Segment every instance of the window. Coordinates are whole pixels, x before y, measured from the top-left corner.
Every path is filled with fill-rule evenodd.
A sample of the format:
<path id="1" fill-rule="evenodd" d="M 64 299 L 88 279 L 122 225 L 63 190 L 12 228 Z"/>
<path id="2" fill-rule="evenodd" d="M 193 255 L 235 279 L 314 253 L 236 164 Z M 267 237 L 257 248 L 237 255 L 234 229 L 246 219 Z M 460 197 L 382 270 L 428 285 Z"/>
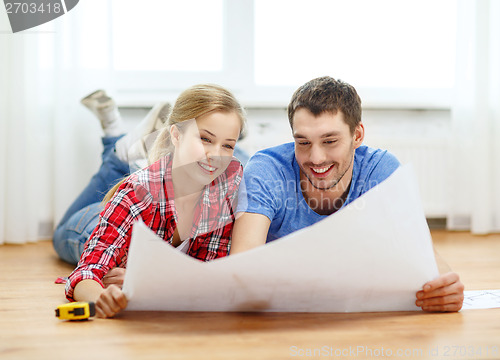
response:
<path id="1" fill-rule="evenodd" d="M 314 77 L 328 75 L 345 80 L 357 88 L 365 105 L 376 107 L 449 107 L 455 74 L 454 62 L 455 54 L 457 0 L 309 0 L 204 0 L 168 1 L 144 0 L 138 3 L 130 0 L 111 0 L 112 63 L 116 88 L 132 98 L 145 92 L 178 94 L 180 90 L 195 83 L 208 82 L 218 83 L 233 90 L 246 106 L 286 105 L 295 88 Z"/>
<path id="2" fill-rule="evenodd" d="M 112 9 L 113 39 L 113 68 L 118 71 L 222 71 L 223 18 L 222 0 L 147 0 L 135 1 L 113 0 Z"/>
<path id="3" fill-rule="evenodd" d="M 416 0 L 377 0 L 312 0 L 307 2 L 299 0 L 255 0 L 255 80 L 258 85 L 298 85 L 312 78 L 326 74 L 341 78 L 360 87 L 397 88 L 452 88 L 454 80 L 455 30 L 456 10 L 452 1 Z"/>

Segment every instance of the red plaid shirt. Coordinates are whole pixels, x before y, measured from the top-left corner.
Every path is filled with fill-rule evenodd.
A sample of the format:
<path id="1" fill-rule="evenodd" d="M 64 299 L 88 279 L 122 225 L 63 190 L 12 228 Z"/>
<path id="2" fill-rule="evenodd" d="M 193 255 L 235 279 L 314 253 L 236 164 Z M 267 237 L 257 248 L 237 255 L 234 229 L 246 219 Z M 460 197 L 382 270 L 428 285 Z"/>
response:
<path id="1" fill-rule="evenodd" d="M 119 188 L 100 215 L 100 221 L 85 245 L 85 249 L 77 266 L 70 276 L 66 284 L 66 295 L 69 300 L 73 300 L 73 293 L 75 285 L 85 279 L 95 280 L 103 286 L 102 278 L 113 267 L 126 267 L 127 257 L 133 225 L 139 218 L 161 238 L 171 244 L 176 227 L 177 215 L 175 210 L 172 179 L 171 156 L 166 156 L 150 166 L 131 175 Z M 204 189 L 195 210 L 187 254 L 202 261 L 208 261 L 229 254 L 231 233 L 234 222 L 233 211 L 242 174 L 242 167 L 238 160 L 233 160 L 225 171 Z"/>

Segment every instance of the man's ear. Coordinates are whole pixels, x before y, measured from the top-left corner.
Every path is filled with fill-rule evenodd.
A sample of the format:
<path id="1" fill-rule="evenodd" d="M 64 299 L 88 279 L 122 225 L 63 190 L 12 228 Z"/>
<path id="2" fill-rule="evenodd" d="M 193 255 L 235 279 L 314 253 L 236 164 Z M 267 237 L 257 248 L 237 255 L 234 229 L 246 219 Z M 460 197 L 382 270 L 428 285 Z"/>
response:
<path id="1" fill-rule="evenodd" d="M 362 145 L 364 139 L 365 129 L 364 131 L 364 126 L 362 122 L 360 122 L 356 127 L 354 131 L 353 138 L 353 143 L 355 148 L 357 148 Z"/>

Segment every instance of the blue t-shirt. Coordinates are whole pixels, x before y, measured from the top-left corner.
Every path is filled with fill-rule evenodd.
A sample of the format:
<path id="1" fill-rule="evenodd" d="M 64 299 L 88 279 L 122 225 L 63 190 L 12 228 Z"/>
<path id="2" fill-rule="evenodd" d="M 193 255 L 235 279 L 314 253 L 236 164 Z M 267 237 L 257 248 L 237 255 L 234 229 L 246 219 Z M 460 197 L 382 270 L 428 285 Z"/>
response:
<path id="1" fill-rule="evenodd" d="M 244 180 L 240 189 L 238 212 L 258 213 L 267 216 L 271 221 L 267 239 L 267 243 L 324 219 L 328 215 L 320 215 L 310 208 L 303 196 L 300 186 L 300 169 L 295 157 L 294 146 L 293 142 L 260 151 L 251 157 L 244 170 Z M 344 206 L 348 204 L 391 175 L 400 165 L 399 161 L 391 154 L 385 150 L 375 149 L 362 145 L 355 152 L 351 185 Z"/>

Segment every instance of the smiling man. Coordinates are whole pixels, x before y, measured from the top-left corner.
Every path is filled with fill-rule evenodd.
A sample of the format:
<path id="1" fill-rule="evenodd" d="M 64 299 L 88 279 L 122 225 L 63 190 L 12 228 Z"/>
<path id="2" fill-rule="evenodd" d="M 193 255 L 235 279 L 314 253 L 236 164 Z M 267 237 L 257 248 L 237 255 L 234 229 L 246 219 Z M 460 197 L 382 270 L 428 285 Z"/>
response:
<path id="1" fill-rule="evenodd" d="M 244 183 L 240 189 L 241 194 L 238 209 L 239 214 L 233 230 L 231 254 L 242 252 L 282 237 L 313 224 L 334 213 L 386 179 L 399 167 L 399 161 L 385 150 L 375 149 L 362 145 L 365 131 L 361 118 L 361 101 L 353 86 L 327 76 L 308 81 L 294 93 L 288 107 L 288 115 L 294 141 L 258 152 L 250 159 L 244 172 Z M 463 299 L 463 287 L 457 274 L 449 272 L 424 285 L 423 289 L 416 294 L 416 304 L 427 311 L 457 311 L 461 308 Z"/>

